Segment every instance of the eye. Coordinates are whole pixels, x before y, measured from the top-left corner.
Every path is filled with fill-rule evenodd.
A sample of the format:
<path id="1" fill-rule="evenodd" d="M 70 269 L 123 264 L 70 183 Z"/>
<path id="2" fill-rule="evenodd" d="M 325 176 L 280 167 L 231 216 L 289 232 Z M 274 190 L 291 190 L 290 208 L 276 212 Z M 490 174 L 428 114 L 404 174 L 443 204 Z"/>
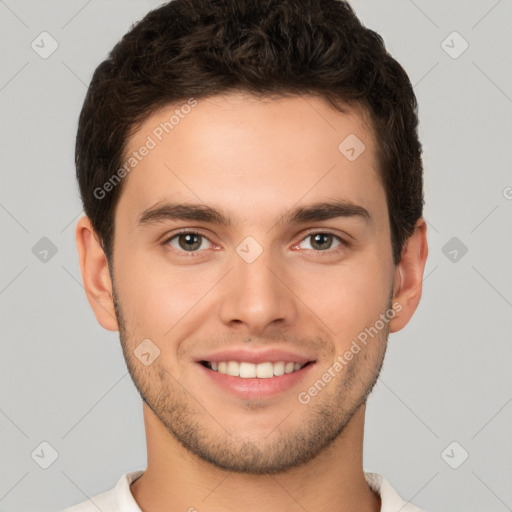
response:
<path id="1" fill-rule="evenodd" d="M 192 257 L 201 250 L 206 250 L 214 245 L 207 236 L 200 232 L 188 230 L 176 233 L 166 239 L 162 244 L 165 246 L 169 246 L 175 251 L 182 254 L 187 253 Z M 295 248 L 310 250 L 317 252 L 337 252 L 344 247 L 350 245 L 340 237 L 332 233 L 322 231 L 309 234 L 305 237 L 297 244 L 292 247 Z M 310 247 L 300 247 L 308 240 Z"/>
<path id="2" fill-rule="evenodd" d="M 338 244 L 334 246 L 336 248 L 342 246 L 347 245 L 343 239 L 338 236 L 328 232 L 315 232 L 307 235 L 300 243 L 295 246 L 298 247 L 304 242 L 311 238 L 310 247 L 305 249 L 312 250 L 318 252 L 327 251 L 334 248 L 332 243 L 338 241 Z"/>
<path id="3" fill-rule="evenodd" d="M 194 253 L 201 249 L 207 249 L 204 244 L 207 242 L 211 243 L 207 237 L 201 233 L 192 231 L 186 231 L 175 234 L 167 239 L 162 244 L 167 245 L 180 252 Z"/>

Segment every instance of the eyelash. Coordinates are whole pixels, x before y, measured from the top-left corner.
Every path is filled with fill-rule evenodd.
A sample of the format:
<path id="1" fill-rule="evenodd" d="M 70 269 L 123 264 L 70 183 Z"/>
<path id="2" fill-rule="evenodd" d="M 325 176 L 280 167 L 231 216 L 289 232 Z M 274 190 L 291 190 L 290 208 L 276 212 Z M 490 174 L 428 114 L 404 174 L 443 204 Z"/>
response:
<path id="1" fill-rule="evenodd" d="M 307 251 L 311 251 L 315 253 L 335 254 L 350 246 L 349 242 L 337 235 L 329 231 L 321 230 L 318 230 L 307 233 L 296 245 L 301 243 L 308 238 L 318 234 L 331 235 L 340 242 L 339 246 L 333 249 L 328 249 L 324 251 L 320 251 L 312 249 L 306 249 Z M 169 242 L 180 235 L 186 234 L 197 235 L 206 239 L 213 244 L 207 235 L 200 231 L 186 229 L 174 233 L 163 241 L 161 245 L 169 247 Z M 199 257 L 200 250 L 191 252 L 170 248 L 170 250 L 186 257 Z"/>

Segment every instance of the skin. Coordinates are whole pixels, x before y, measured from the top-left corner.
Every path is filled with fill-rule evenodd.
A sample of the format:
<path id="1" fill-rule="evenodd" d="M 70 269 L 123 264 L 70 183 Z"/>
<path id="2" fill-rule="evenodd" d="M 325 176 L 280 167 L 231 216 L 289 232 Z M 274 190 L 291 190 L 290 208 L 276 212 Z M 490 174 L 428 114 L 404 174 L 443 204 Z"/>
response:
<path id="1" fill-rule="evenodd" d="M 419 303 L 427 254 L 426 223 L 420 218 L 397 266 L 393 265 L 386 197 L 378 175 L 374 136 L 365 112 L 354 107 L 342 114 L 316 96 L 263 99 L 238 92 L 202 99 L 126 178 L 116 211 L 113 265 L 111 269 L 87 216 L 77 223 L 76 238 L 85 290 L 98 321 L 106 330 L 119 331 L 127 366 L 144 400 L 143 407 L 149 461 L 145 474 L 131 485 L 131 492 L 143 511 L 193 510 L 204 511 L 379 511 L 381 499 L 369 489 L 363 475 L 362 456 L 366 399 L 380 372 L 389 333 L 399 331 L 408 323 Z M 316 363 L 297 385 L 270 398 L 243 399 L 213 385 L 195 361 L 200 355 L 231 347 L 261 348 L 274 347 L 309 355 Z M 230 227 L 208 222 L 170 220 L 138 226 L 140 213 L 163 200 L 202 203 L 224 210 L 232 220 Z M 289 209 L 331 199 L 343 199 L 366 208 L 372 219 L 367 223 L 356 217 L 344 217 L 293 225 L 278 222 Z M 350 347 L 353 340 L 396 303 L 401 309 L 307 405 L 297 399 L 298 393 L 309 389 Z M 127 154 L 143 146 L 147 136 L 177 108 L 175 104 L 151 116 L 128 141 Z M 182 228 L 201 230 L 207 238 L 200 237 L 193 256 L 179 245 L 180 237 L 164 242 Z M 367 147 L 355 161 L 349 161 L 337 148 L 349 134 L 355 134 Z M 132 352 L 148 337 L 160 349 L 160 356 L 146 367 Z M 256 260 L 248 264 L 235 250 L 248 235 L 254 238 L 264 250 Z M 315 246 L 311 230 L 336 235 Z M 349 243 L 342 246 L 337 236 Z"/>

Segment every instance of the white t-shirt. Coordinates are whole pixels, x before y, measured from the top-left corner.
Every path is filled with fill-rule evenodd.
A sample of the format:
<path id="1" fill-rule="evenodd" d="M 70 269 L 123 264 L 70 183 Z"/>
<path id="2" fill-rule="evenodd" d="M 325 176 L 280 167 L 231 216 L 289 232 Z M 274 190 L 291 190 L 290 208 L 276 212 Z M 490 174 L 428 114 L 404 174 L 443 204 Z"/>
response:
<path id="1" fill-rule="evenodd" d="M 98 512 L 99 509 L 103 512 L 142 512 L 130 491 L 130 484 L 142 475 L 145 470 L 138 470 L 138 471 L 126 473 L 121 477 L 114 488 L 79 504 L 66 509 L 61 512 Z M 375 473 L 364 473 L 366 479 L 371 489 L 378 493 L 381 498 L 381 512 L 422 512 L 420 509 L 404 501 L 384 477 Z"/>

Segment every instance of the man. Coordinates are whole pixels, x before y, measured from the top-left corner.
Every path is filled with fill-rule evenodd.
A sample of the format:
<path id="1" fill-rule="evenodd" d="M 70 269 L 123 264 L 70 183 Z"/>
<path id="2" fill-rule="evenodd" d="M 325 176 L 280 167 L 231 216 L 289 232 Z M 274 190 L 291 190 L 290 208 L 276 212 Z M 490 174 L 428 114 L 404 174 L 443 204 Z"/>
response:
<path id="1" fill-rule="evenodd" d="M 337 0 L 175 0 L 149 13 L 125 35 L 95 72 L 80 116 L 76 147 L 77 174 L 86 215 L 77 224 L 76 237 L 84 286 L 98 322 L 106 329 L 119 332 L 128 369 L 142 397 L 148 456 L 147 469 L 123 475 L 115 488 L 67 511 L 277 511 L 410 512 L 419 510 L 402 499 L 383 476 L 362 471 L 362 452 L 366 400 L 380 374 L 389 333 L 403 329 L 418 307 L 427 252 L 426 225 L 422 218 L 423 180 L 415 96 L 405 71 L 386 51 L 379 35 L 362 26 L 348 4 Z"/>

